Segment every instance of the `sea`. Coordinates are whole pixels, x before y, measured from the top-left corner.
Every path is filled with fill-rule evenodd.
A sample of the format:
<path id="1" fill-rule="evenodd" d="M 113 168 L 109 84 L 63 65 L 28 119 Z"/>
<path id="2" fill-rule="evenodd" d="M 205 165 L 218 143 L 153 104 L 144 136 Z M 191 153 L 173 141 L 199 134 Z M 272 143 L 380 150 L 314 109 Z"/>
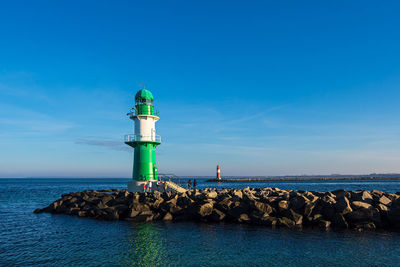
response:
<path id="1" fill-rule="evenodd" d="M 126 221 L 103 221 L 66 215 L 42 213 L 34 214 L 34 209 L 46 207 L 64 193 L 95 189 L 125 188 L 129 179 L 71 179 L 49 178 L 43 179 L 0 179 L 0 266 L 400 266 L 400 233 L 383 231 L 373 232 L 338 231 L 334 230 L 326 231 L 311 229 L 293 230 L 235 224 L 225 224 L 186 222 L 167 222 L 134 223 Z M 383 180 L 377 181 L 292 181 L 241 183 L 209 183 L 204 179 L 196 179 L 200 188 L 212 187 L 216 188 L 275 187 L 283 189 L 329 191 L 338 189 L 355 190 L 361 189 L 370 190 L 375 189 L 394 193 L 400 191 L 400 181 Z M 186 183 L 188 179 L 180 179 L 175 182 Z"/>

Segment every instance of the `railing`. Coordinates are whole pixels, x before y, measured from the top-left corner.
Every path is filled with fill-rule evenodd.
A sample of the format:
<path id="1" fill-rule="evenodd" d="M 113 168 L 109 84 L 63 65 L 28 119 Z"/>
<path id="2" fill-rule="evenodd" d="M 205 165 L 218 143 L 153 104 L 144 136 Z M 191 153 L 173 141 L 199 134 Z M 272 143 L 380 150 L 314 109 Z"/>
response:
<path id="1" fill-rule="evenodd" d="M 125 139 L 124 137 L 125 142 L 145 141 L 150 141 L 157 142 L 161 143 L 161 137 L 160 135 L 146 136 L 131 134 L 125 135 Z"/>
<path id="2" fill-rule="evenodd" d="M 135 109 L 131 109 L 127 114 L 128 117 L 131 118 L 138 115 Z M 159 116 L 159 112 L 158 110 L 154 110 L 152 115 L 150 116 Z"/>
<path id="3" fill-rule="evenodd" d="M 169 188 L 170 188 L 175 191 L 179 193 L 182 193 L 187 191 L 188 190 L 184 188 L 175 183 L 170 180 L 169 181 L 165 181 L 165 182 Z"/>

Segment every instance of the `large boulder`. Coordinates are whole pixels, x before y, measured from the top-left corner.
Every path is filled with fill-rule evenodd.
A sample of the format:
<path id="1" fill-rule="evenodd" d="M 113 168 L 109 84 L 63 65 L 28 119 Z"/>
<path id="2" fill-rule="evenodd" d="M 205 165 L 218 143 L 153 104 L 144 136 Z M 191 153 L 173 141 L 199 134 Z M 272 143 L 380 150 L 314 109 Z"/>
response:
<path id="1" fill-rule="evenodd" d="M 387 197 L 383 195 L 384 196 L 381 196 L 378 200 L 379 203 L 387 206 L 387 205 L 391 204 L 392 200 Z"/>
<path id="2" fill-rule="evenodd" d="M 349 200 L 344 196 L 340 197 L 338 197 L 336 203 L 333 204 L 334 207 L 336 211 L 337 212 L 341 214 L 345 214 L 351 212 L 352 210 Z"/>
<path id="3" fill-rule="evenodd" d="M 400 229 L 400 199 L 394 200 L 387 215 L 391 227 L 393 227 L 397 229 Z"/>
<path id="4" fill-rule="evenodd" d="M 213 204 L 209 203 L 206 203 L 199 206 L 198 205 L 196 211 L 196 215 L 197 215 L 201 217 L 205 217 L 211 215 L 211 214 L 213 210 Z"/>
<path id="5" fill-rule="evenodd" d="M 358 201 L 370 204 L 374 203 L 373 202 L 373 198 L 369 191 L 364 190 L 362 191 L 353 191 L 351 194 L 351 199 L 355 201 Z"/>
<path id="6" fill-rule="evenodd" d="M 380 225 L 381 223 L 381 218 L 380 214 L 378 210 L 373 208 L 369 209 L 361 208 L 362 209 L 357 209 L 345 215 L 346 221 L 350 222 L 350 223 L 354 226 L 361 223 L 367 223 L 372 222 L 376 224 L 374 225 Z"/>
<path id="7" fill-rule="evenodd" d="M 240 201 L 243 197 L 243 192 L 240 190 L 234 189 L 236 190 L 233 190 L 232 194 L 233 198 L 237 201 Z"/>
<path id="8" fill-rule="evenodd" d="M 343 197 L 350 198 L 351 196 L 351 194 L 347 191 L 343 189 L 339 189 L 339 190 L 332 191 L 331 194 L 332 192 L 333 196 L 334 194 L 336 199 L 343 198 Z"/>
<path id="9" fill-rule="evenodd" d="M 233 203 L 230 197 L 228 197 L 220 201 L 216 204 L 216 207 L 221 210 L 226 212 L 227 211 L 229 210 Z"/>
<path id="10" fill-rule="evenodd" d="M 206 198 L 210 199 L 214 199 L 217 198 L 218 195 L 216 191 L 211 191 L 206 193 Z"/>
<path id="11" fill-rule="evenodd" d="M 232 217 L 235 218 L 239 218 L 241 214 L 245 213 L 249 210 L 249 206 L 248 204 L 243 202 L 237 202 L 239 201 L 235 202 L 234 202 L 230 208 L 230 209 L 227 210 L 227 214 Z"/>
<path id="12" fill-rule="evenodd" d="M 373 208 L 372 205 L 361 201 L 353 201 L 351 204 L 352 208 L 356 210 L 359 209 L 369 209 Z"/>
<path id="13" fill-rule="evenodd" d="M 287 210 L 289 208 L 289 204 L 287 200 L 282 200 L 278 202 L 278 210 L 281 212 Z"/>
<path id="14" fill-rule="evenodd" d="M 271 206 L 265 203 L 257 201 L 254 201 L 252 204 L 254 210 L 260 211 L 261 212 L 265 214 L 269 214 L 272 213 L 273 210 Z"/>
<path id="15" fill-rule="evenodd" d="M 318 203 L 319 206 L 320 204 L 321 210 L 322 211 L 320 211 L 323 216 L 329 220 L 331 220 L 335 214 L 336 213 L 335 209 L 336 201 L 331 195 L 326 195 L 320 199 Z"/>
<path id="16" fill-rule="evenodd" d="M 297 196 L 296 196 L 290 199 L 290 205 L 289 205 L 291 209 L 296 210 L 294 211 L 302 212 L 305 205 L 305 204 L 309 202 L 309 200 L 305 197 L 301 195 Z"/>

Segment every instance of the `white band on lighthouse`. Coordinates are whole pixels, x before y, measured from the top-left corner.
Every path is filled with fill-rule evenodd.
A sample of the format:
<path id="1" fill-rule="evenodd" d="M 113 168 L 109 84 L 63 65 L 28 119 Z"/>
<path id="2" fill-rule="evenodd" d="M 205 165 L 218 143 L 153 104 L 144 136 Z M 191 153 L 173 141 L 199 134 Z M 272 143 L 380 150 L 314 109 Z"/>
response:
<path id="1" fill-rule="evenodd" d="M 150 115 L 138 115 L 140 116 L 135 116 L 134 120 L 135 122 L 135 134 L 138 141 L 156 141 L 156 137 L 155 122 L 159 120 L 160 119 L 156 116 Z"/>

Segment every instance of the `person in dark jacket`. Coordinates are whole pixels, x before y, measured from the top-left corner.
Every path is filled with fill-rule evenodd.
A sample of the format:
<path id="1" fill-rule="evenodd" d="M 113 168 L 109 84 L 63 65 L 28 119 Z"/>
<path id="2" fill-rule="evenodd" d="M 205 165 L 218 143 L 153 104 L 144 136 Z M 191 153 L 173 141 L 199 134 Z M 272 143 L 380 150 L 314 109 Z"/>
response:
<path id="1" fill-rule="evenodd" d="M 168 191 L 167 190 L 167 183 L 165 180 L 163 184 L 164 192 Z"/>
<path id="2" fill-rule="evenodd" d="M 194 179 L 193 182 L 193 189 L 196 189 L 197 183 L 196 179 Z"/>
<path id="3" fill-rule="evenodd" d="M 191 189 L 191 185 L 192 185 L 190 178 L 188 181 L 188 189 L 190 190 Z"/>

